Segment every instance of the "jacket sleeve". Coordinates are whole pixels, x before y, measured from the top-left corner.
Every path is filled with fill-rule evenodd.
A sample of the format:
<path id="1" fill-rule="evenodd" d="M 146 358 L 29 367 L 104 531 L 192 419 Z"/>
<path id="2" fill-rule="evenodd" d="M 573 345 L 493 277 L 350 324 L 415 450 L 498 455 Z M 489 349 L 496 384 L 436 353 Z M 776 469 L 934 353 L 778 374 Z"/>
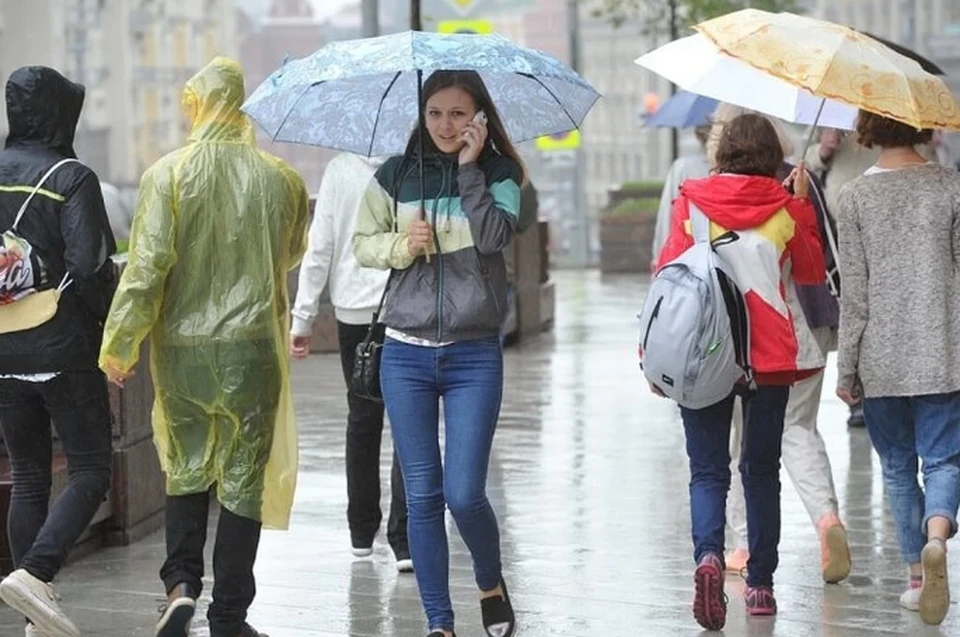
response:
<path id="1" fill-rule="evenodd" d="M 685 196 L 681 196 L 673 201 L 669 233 L 665 243 L 656 261 L 655 270 L 659 270 L 664 265 L 677 258 L 694 244 L 692 234 L 688 231 L 689 210 Z"/>
<path id="2" fill-rule="evenodd" d="M 826 269 L 820 235 L 820 228 L 817 221 L 816 212 L 809 198 L 794 198 L 788 205 L 788 210 L 796 223 L 793 235 L 787 242 L 787 246 L 792 263 L 792 269 L 791 273 L 795 283 L 799 285 L 817 285 L 823 283 L 826 277 Z"/>
<path id="3" fill-rule="evenodd" d="M 843 275 L 843 289 L 840 297 L 841 317 L 838 338 L 838 388 L 856 390 L 859 384 L 858 371 L 861 339 L 867 323 L 869 314 L 868 297 L 868 286 L 869 276 L 859 223 L 859 212 L 848 190 L 844 187 L 840 194 L 840 213 L 838 217 L 839 246 L 841 267 Z"/>
<path id="4" fill-rule="evenodd" d="M 408 251 L 408 238 L 405 232 L 393 232 L 394 223 L 393 216 L 393 200 L 376 179 L 372 179 L 369 184 L 361 201 L 352 242 L 356 261 L 362 266 L 384 270 L 389 269 L 405 269 L 411 266 L 416 259 Z"/>
<path id="5" fill-rule="evenodd" d="M 177 260 L 175 241 L 176 235 L 176 203 L 172 194 L 172 185 L 167 175 L 157 175 L 155 170 L 149 170 L 142 178 L 138 203 L 132 228 L 128 262 L 124 271 L 107 320 L 99 362 L 101 370 L 113 369 L 126 373 L 137 364 L 142 343 L 157 321 L 164 301 L 164 287 L 169 272 Z"/>
<path id="6" fill-rule="evenodd" d="M 531 227 L 536 224 L 538 220 L 539 202 L 538 192 L 532 183 L 528 183 L 521 188 L 520 210 L 516 229 L 516 233 L 521 234 L 525 232 Z"/>
<path id="7" fill-rule="evenodd" d="M 333 209 L 339 200 L 337 192 L 340 178 L 329 165 L 319 188 L 314 213 L 314 217 L 309 230 L 308 246 L 300 268 L 297 294 L 293 311 L 292 333 L 297 336 L 309 336 L 312 331 L 312 326 L 319 309 L 319 298 L 328 281 L 334 252 L 335 239 L 333 219 Z"/>
<path id="8" fill-rule="evenodd" d="M 98 178 L 93 172 L 88 170 L 68 197 L 62 206 L 59 219 L 61 236 L 65 246 L 64 256 L 66 268 L 73 280 L 76 293 L 82 302 L 101 324 L 105 321 L 116 281 L 114 265 L 110 257 L 117 249 L 106 211 Z"/>
<path id="9" fill-rule="evenodd" d="M 476 162 L 460 166 L 458 173 L 458 184 L 462 207 L 467 217 L 475 247 L 482 254 L 494 254 L 503 250 L 510 244 L 516 227 L 520 204 L 520 178 L 519 169 L 511 161 L 511 174 L 493 175 L 491 186 L 487 187 L 487 177 Z"/>

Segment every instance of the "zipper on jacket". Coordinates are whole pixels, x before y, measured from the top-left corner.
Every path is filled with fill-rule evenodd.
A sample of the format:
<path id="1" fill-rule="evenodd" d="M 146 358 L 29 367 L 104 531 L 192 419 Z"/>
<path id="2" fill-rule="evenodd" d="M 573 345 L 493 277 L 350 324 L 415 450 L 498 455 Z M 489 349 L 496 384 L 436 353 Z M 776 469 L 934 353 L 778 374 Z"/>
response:
<path id="1" fill-rule="evenodd" d="M 432 220 L 434 239 L 437 255 L 437 315 L 438 319 L 436 339 L 438 343 L 443 343 L 443 297 L 444 271 L 441 247 L 438 232 L 438 220 L 439 200 L 443 197 L 445 188 L 447 188 L 448 172 L 448 168 L 441 162 L 441 173 L 442 177 L 440 190 L 437 199 L 435 199 L 432 214 Z"/>

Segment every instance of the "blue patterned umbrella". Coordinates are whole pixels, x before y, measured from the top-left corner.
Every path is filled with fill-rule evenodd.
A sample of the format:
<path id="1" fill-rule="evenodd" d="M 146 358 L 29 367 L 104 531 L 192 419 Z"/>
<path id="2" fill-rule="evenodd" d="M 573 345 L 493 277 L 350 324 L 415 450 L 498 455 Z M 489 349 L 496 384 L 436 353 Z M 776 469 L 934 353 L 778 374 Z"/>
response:
<path id="1" fill-rule="evenodd" d="M 502 36 L 407 32 L 379 37 L 330 43 L 310 56 L 286 63 L 261 84 L 242 108 L 275 141 L 311 144 L 371 156 L 402 153 L 418 116 L 418 94 L 424 80 L 435 71 L 474 70 L 482 77 L 514 143 L 577 129 L 600 95 L 579 75 L 549 55 L 516 45 Z"/>

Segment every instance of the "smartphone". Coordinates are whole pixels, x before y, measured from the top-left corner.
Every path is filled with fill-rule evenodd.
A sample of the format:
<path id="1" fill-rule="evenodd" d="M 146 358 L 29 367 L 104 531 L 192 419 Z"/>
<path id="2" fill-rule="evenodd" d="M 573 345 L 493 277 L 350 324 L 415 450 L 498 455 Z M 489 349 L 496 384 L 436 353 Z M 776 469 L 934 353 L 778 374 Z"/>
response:
<path id="1" fill-rule="evenodd" d="M 480 110 L 474 115 L 473 122 L 482 124 L 486 126 L 488 119 L 484 111 Z"/>

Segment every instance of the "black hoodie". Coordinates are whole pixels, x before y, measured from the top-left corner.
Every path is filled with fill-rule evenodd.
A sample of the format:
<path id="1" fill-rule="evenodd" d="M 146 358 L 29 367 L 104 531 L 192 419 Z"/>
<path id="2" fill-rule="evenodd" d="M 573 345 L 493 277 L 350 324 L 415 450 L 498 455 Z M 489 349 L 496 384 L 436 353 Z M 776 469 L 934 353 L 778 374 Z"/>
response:
<path id="1" fill-rule="evenodd" d="M 50 270 L 50 280 L 58 283 L 67 271 L 75 282 L 62 293 L 56 316 L 34 329 L 0 335 L 0 375 L 89 370 L 96 370 L 102 330 L 117 277 L 110 258 L 116 248 L 103 201 L 99 180 L 93 171 L 80 163 L 69 163 L 58 169 L 46 182 L 25 213 L 18 227 L 18 233 L 29 241 Z M 63 158 L 76 158 L 73 145 L 84 97 L 84 87 L 69 81 L 56 71 L 47 67 L 31 66 L 15 70 L 6 84 L 6 99 L 9 133 L 4 151 L 0 153 L 0 233 L 10 229 L 20 207 L 47 170 Z"/>

